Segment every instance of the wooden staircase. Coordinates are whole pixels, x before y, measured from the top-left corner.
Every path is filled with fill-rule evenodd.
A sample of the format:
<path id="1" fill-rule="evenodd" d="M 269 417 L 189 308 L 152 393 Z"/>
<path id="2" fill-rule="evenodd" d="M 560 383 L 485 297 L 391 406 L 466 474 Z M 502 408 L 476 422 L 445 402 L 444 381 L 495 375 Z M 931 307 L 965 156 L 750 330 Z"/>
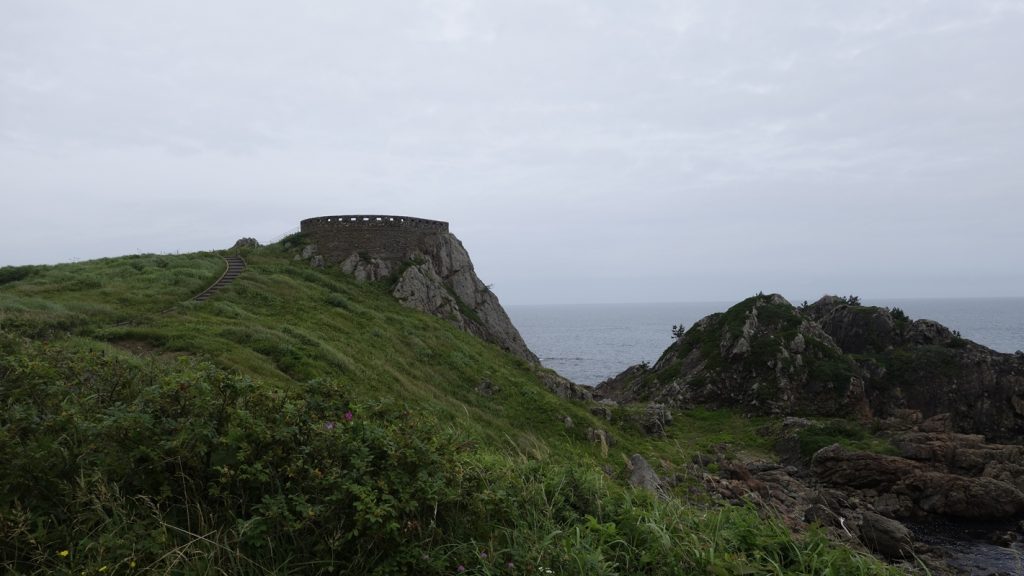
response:
<path id="1" fill-rule="evenodd" d="M 243 258 L 238 255 L 224 257 L 227 267 L 223 275 L 217 281 L 202 292 L 194 297 L 193 300 L 201 302 L 208 299 L 217 293 L 220 289 L 234 281 L 246 268 L 246 264 Z"/>

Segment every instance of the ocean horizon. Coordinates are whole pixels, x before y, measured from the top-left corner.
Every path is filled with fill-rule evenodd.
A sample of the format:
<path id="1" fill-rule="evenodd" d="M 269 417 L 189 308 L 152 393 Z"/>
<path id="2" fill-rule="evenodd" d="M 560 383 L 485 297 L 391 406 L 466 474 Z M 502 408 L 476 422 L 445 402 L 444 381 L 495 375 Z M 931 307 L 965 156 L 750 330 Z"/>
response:
<path id="1" fill-rule="evenodd" d="M 577 383 L 593 386 L 640 362 L 654 363 L 672 342 L 672 326 L 682 323 L 686 328 L 707 315 L 724 311 L 737 302 L 715 302 L 638 303 L 630 304 L 557 304 L 505 305 L 508 313 L 529 347 L 540 359 L 542 364 Z M 913 319 L 927 319 L 939 322 L 970 340 L 1000 352 L 1011 353 L 1024 349 L 1024 297 L 987 298 L 862 298 L 863 305 L 899 307 Z"/>

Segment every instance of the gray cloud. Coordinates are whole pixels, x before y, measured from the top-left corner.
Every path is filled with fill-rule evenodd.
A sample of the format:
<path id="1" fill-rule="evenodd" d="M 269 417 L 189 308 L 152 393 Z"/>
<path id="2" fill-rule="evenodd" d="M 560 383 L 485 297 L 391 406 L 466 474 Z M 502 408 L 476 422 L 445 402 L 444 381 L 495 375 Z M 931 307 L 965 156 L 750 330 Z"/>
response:
<path id="1" fill-rule="evenodd" d="M 446 219 L 469 247 L 482 276 L 509 302 L 728 300 L 759 290 L 781 291 L 797 299 L 832 291 L 870 296 L 1021 295 L 1022 271 L 1024 84 L 1017 61 L 1024 50 L 1024 5 L 1014 1 L 807 2 L 540 2 L 490 3 L 470 1 L 281 4 L 268 2 L 81 3 L 24 1 L 0 6 L 0 264 L 63 261 L 141 251 L 175 252 L 222 246 L 245 234 L 271 239 L 310 215 L 367 212 L 404 213 Z"/>

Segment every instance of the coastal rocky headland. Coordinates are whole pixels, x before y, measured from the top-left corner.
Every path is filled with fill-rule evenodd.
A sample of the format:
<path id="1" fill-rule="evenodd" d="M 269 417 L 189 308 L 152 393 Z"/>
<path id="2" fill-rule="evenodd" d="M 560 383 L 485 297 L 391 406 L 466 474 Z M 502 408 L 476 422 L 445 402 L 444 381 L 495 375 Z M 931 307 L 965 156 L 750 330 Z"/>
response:
<path id="1" fill-rule="evenodd" d="M 814 303 L 795 307 L 779 295 L 757 295 L 676 333 L 676 339 L 653 366 L 637 364 L 594 389 L 597 400 L 687 409 L 697 407 L 730 408 L 752 415 L 783 417 L 780 425 L 762 432 L 775 438 L 775 459 L 721 453 L 695 458 L 692 468 L 711 493 L 734 502 L 752 500 L 780 514 L 797 530 L 817 522 L 836 537 L 891 559 L 925 558 L 936 573 L 1014 574 L 1021 560 L 1021 527 L 1016 525 L 1024 510 L 1024 355 L 994 352 L 931 320 L 911 320 L 899 309 L 862 306 L 855 297 L 827 296 Z M 929 520 L 994 523 L 985 559 L 967 560 L 919 541 L 908 525 L 927 525 Z M 850 431 L 875 440 L 869 449 L 855 449 L 837 443 L 815 446 L 815 438 L 843 438 Z"/>
<path id="2" fill-rule="evenodd" d="M 757 295 L 734 306 L 725 312 L 705 317 L 676 339 L 653 366 L 636 365 L 596 387 L 597 394 L 621 402 L 655 402 L 681 408 L 699 405 L 736 408 L 751 414 L 830 416 L 885 419 L 902 417 L 907 410 L 917 412 L 924 419 L 944 414 L 952 431 L 984 435 L 988 440 L 1018 442 L 1024 439 L 1024 354 L 1002 354 L 970 341 L 930 319 L 913 321 L 898 309 L 862 306 L 854 299 L 827 296 L 812 304 L 795 307 L 779 295 Z"/>

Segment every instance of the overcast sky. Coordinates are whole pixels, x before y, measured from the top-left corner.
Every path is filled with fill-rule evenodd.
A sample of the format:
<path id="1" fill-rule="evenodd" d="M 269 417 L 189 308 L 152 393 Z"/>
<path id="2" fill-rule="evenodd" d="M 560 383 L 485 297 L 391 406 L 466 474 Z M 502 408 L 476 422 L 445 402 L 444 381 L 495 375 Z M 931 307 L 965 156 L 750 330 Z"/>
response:
<path id="1" fill-rule="evenodd" d="M 296 228 L 302 217 L 380 212 L 447 220 L 469 250 L 480 275 L 506 303 L 727 301 L 763 290 L 801 300 L 829 292 L 875 297 L 1024 295 L 1024 0 L 876 1 L 440 1 L 420 2 L 94 1 L 4 0 L 0 8 L 0 265 L 61 262 L 141 252 L 181 252 L 226 247 L 244 235 L 268 241 Z"/>

